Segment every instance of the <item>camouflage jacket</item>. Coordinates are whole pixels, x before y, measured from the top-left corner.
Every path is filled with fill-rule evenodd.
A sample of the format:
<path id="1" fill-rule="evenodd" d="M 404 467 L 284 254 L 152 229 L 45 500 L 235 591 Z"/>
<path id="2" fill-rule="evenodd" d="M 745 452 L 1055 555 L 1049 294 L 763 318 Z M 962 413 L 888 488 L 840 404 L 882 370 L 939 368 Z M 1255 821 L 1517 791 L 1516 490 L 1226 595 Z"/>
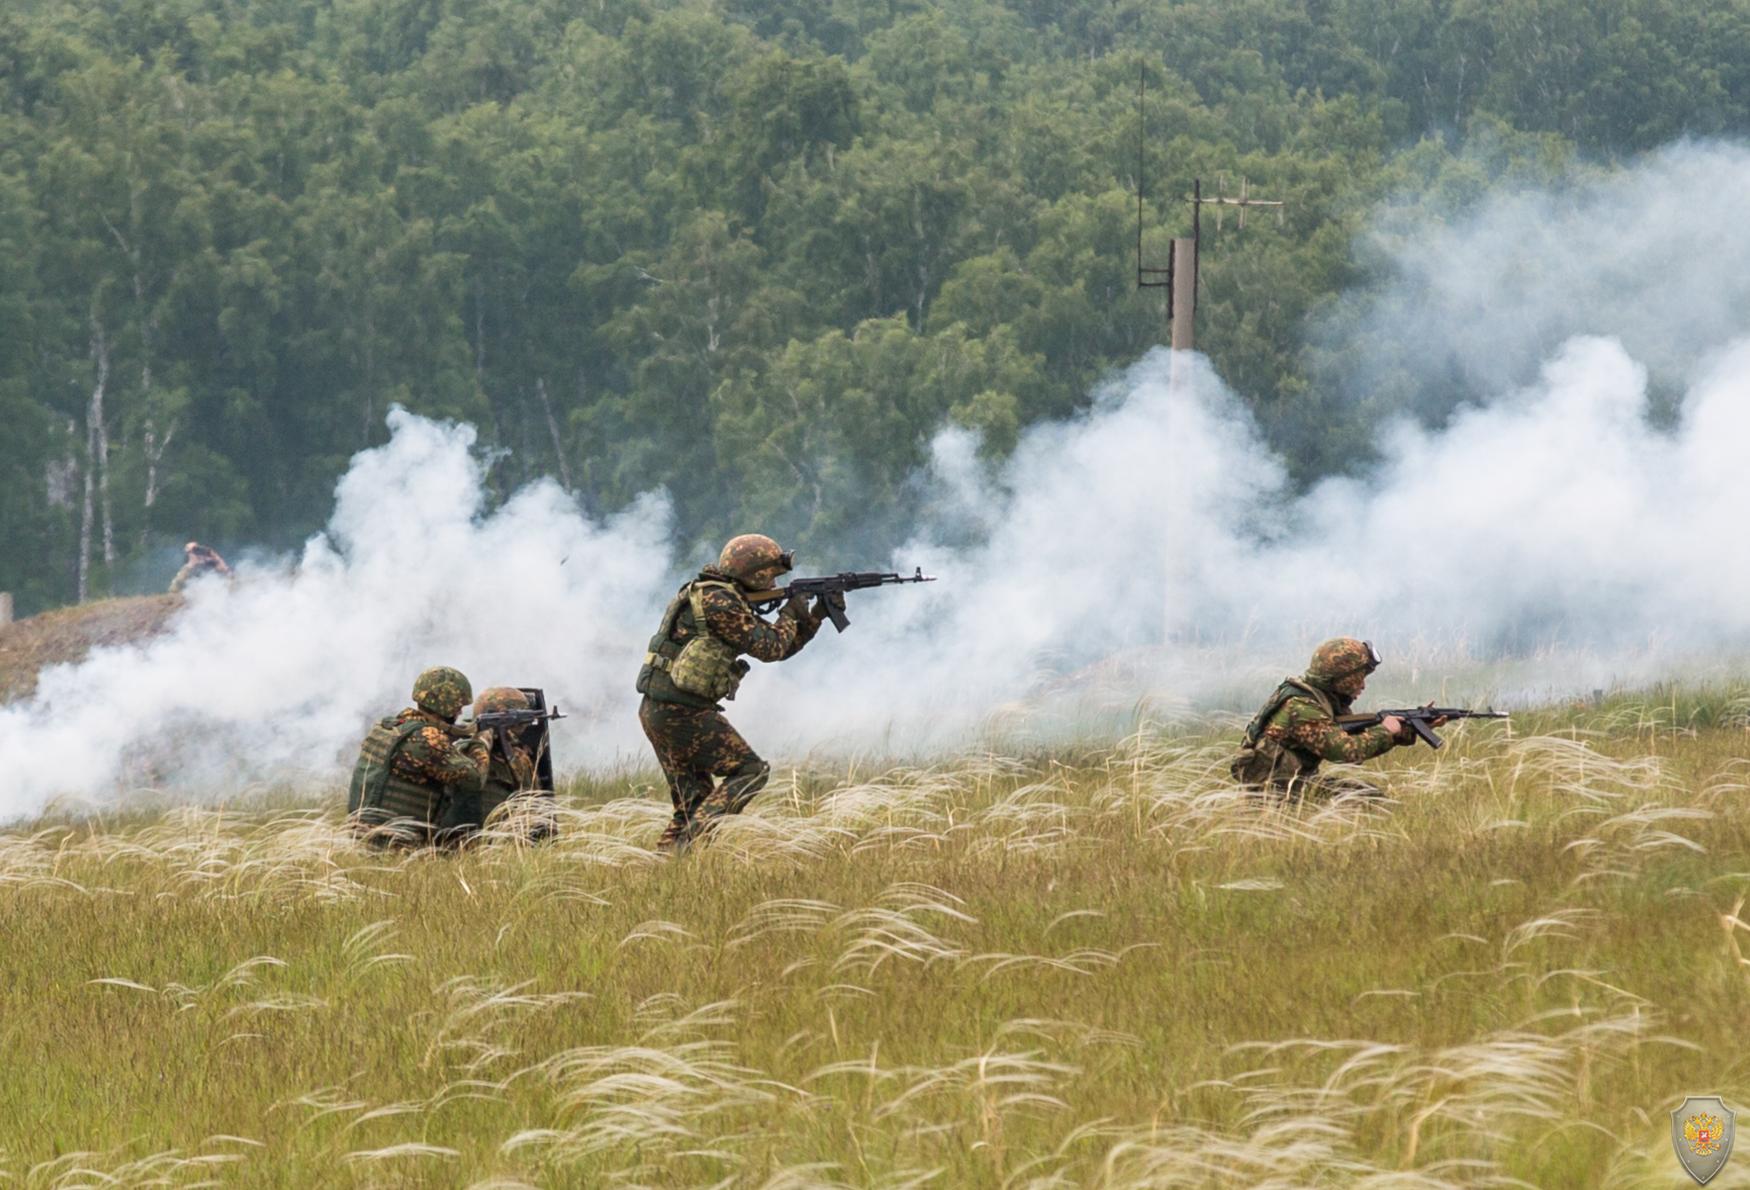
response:
<path id="1" fill-rule="evenodd" d="M 1314 774 L 1322 762 L 1357 763 L 1388 752 L 1398 741 L 1380 725 L 1351 734 L 1340 729 L 1335 717 L 1349 713 L 1351 701 L 1303 678 L 1286 678 L 1249 724 L 1240 752 L 1230 765 L 1236 780 L 1249 785 L 1282 784 Z"/>
<path id="2" fill-rule="evenodd" d="M 405 708 L 394 717 L 393 722 L 398 727 L 416 719 L 425 721 L 425 726 L 412 734 L 394 757 L 392 767 L 397 776 L 422 784 L 446 787 L 453 792 L 477 792 L 488 771 L 489 759 L 484 741 L 467 736 L 456 736 L 455 728 L 436 715 L 416 708 Z"/>
<path id="3" fill-rule="evenodd" d="M 736 588 L 712 586 L 700 597 L 705 616 L 704 630 L 733 648 L 737 654 L 746 654 L 766 663 L 784 660 L 797 654 L 814 636 L 819 626 L 811 615 L 795 613 L 787 606 L 770 622 L 758 615 Z M 673 660 L 683 646 L 699 632 L 687 597 L 693 585 L 692 581 L 683 586 L 663 618 L 668 632 L 660 630 L 651 643 L 652 654 Z M 637 689 L 655 700 L 696 707 L 714 706 L 714 702 L 679 689 L 660 668 L 652 667 L 647 661 L 638 678 Z M 714 567 L 706 567 L 694 581 L 716 584 L 731 581 Z"/>

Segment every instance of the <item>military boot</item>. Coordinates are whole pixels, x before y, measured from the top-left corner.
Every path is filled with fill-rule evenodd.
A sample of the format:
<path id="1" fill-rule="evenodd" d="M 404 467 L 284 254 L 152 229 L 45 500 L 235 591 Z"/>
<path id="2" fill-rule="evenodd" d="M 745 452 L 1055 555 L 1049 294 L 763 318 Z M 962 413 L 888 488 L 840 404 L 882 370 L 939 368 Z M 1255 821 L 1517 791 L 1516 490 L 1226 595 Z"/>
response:
<path id="1" fill-rule="evenodd" d="M 657 851 L 670 851 L 676 854 L 684 852 L 694 833 L 694 822 L 677 815 L 671 819 L 662 832 L 655 846 Z"/>

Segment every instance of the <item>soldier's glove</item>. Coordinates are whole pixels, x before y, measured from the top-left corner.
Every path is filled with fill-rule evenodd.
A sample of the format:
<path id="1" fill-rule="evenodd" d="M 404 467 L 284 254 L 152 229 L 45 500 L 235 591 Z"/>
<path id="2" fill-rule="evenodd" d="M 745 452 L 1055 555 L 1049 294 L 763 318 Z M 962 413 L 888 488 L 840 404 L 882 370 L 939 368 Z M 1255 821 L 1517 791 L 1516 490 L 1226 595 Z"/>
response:
<path id="1" fill-rule="evenodd" d="M 798 592 L 790 594 L 780 611 L 780 615 L 787 615 L 793 619 L 802 620 L 808 613 L 808 595 Z"/>

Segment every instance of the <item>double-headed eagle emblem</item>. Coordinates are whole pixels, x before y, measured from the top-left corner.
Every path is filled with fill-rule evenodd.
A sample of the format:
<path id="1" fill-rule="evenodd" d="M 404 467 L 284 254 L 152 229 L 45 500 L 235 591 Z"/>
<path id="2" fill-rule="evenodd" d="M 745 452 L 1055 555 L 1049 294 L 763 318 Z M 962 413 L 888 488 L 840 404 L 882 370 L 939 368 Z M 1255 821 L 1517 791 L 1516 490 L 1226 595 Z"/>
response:
<path id="1" fill-rule="evenodd" d="M 1723 1127 L 1721 1120 L 1718 1116 L 1703 1112 L 1687 1117 L 1683 1127 L 1683 1137 L 1693 1155 L 1700 1157 L 1710 1157 L 1721 1148 Z"/>

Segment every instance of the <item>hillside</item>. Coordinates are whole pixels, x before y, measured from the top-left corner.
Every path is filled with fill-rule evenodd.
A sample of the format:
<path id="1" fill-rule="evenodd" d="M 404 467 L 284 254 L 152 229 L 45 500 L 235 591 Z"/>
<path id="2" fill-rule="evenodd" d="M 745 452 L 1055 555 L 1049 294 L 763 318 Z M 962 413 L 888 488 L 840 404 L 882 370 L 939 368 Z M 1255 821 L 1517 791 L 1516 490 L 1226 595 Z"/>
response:
<path id="1" fill-rule="evenodd" d="M 31 694 L 35 689 L 38 673 L 47 666 L 78 661 L 95 648 L 141 641 L 159 633 L 184 602 L 179 594 L 115 598 L 61 608 L 0 627 L 0 702 Z"/>

